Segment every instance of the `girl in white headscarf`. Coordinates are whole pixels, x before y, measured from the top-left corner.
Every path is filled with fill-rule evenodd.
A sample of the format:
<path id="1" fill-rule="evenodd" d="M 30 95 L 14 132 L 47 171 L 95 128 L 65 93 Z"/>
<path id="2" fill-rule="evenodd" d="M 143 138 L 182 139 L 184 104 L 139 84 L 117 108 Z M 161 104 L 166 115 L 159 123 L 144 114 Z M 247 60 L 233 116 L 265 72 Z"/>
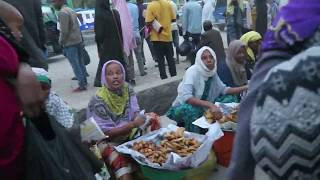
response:
<path id="1" fill-rule="evenodd" d="M 247 89 L 247 86 L 232 88 L 228 87 L 222 82 L 217 74 L 217 66 L 216 55 L 212 49 L 204 45 L 197 53 L 196 57 L 195 64 L 188 69 L 185 74 L 182 81 L 178 87 L 178 95 L 172 106 L 169 110 L 167 114 L 168 117 L 178 122 L 179 125 L 183 125 L 187 131 L 196 132 L 200 133 L 200 129 L 193 125 L 192 124 L 193 121 L 202 116 L 205 110 L 208 109 L 212 112 L 216 113 L 221 116 L 222 115 L 218 107 L 214 104 L 216 97 L 217 99 L 220 95 L 231 94 L 238 94 Z"/>

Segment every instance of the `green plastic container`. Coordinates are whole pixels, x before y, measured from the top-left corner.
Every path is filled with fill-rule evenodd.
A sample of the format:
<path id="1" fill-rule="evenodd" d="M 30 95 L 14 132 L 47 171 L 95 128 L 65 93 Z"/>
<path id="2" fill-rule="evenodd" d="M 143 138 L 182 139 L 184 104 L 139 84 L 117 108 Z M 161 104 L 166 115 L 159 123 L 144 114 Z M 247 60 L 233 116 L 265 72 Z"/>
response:
<path id="1" fill-rule="evenodd" d="M 152 180 L 180 180 L 184 178 L 186 176 L 187 170 L 177 171 L 162 170 L 148 167 L 147 166 L 143 166 L 141 165 L 140 167 L 144 176 L 149 179 Z"/>

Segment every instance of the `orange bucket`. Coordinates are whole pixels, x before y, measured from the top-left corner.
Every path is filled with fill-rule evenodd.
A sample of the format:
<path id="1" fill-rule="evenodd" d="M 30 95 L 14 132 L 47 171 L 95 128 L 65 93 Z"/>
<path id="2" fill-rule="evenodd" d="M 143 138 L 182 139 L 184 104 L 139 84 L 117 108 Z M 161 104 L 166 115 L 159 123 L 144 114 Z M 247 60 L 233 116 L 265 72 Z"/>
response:
<path id="1" fill-rule="evenodd" d="M 232 151 L 235 132 L 224 132 L 224 136 L 217 140 L 213 145 L 213 149 L 216 155 L 217 159 L 217 163 L 225 167 L 228 167 L 230 162 Z"/>

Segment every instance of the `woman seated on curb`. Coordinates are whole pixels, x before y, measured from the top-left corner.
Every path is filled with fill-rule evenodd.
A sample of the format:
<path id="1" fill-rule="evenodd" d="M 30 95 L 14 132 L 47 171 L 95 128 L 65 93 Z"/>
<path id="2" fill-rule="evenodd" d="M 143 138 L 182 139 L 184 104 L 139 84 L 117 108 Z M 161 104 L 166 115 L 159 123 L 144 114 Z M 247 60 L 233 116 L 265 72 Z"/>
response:
<path id="1" fill-rule="evenodd" d="M 257 58 L 260 54 L 261 45 L 262 37 L 259 33 L 254 31 L 250 31 L 241 36 L 240 40 L 245 44 L 247 53 L 247 62 L 246 66 L 248 77 L 248 79 L 250 79 L 252 74 L 255 63 Z"/>
<path id="2" fill-rule="evenodd" d="M 219 74 L 219 76 L 224 83 L 228 86 L 231 87 L 237 87 L 245 85 L 249 84 L 248 83 L 248 81 L 246 67 L 247 62 L 246 57 L 247 57 L 244 43 L 240 40 L 235 40 L 231 42 L 230 41 L 229 47 L 227 51 L 226 64 L 219 64 L 225 66 L 225 70 L 229 71 L 231 76 L 227 78 L 222 76 L 225 74 Z M 237 95 L 227 95 L 221 96 L 214 101 L 224 103 L 236 102 L 236 103 L 240 102 L 241 98 L 238 93 Z M 228 79 L 228 81 L 223 81 L 224 80 L 225 80 Z"/>
<path id="3" fill-rule="evenodd" d="M 200 133 L 200 129 L 193 125 L 192 126 L 192 122 L 203 115 L 205 109 L 209 109 L 212 112 L 222 115 L 220 110 L 214 103 L 215 99 L 221 95 L 230 94 L 238 94 L 247 89 L 247 86 L 238 87 L 232 88 L 226 86 L 220 79 L 216 72 L 217 67 L 216 56 L 214 52 L 210 47 L 204 46 L 197 53 L 194 65 L 189 68 L 186 72 L 181 83 L 179 84 L 178 89 L 178 95 L 172 106 L 167 113 L 167 116 L 171 119 L 177 121 L 178 125 L 183 125 L 188 131 Z"/>
<path id="4" fill-rule="evenodd" d="M 102 154 L 103 159 L 117 179 L 132 179 L 131 174 L 134 170 L 129 158 L 117 153 L 114 147 L 127 141 L 132 130 L 139 127 L 145 123 L 145 118 L 139 115 L 139 107 L 135 93 L 133 91 L 125 81 L 125 72 L 123 67 L 119 61 L 111 60 L 103 65 L 101 77 L 101 82 L 104 86 L 98 89 L 96 95 L 94 95 L 89 103 L 87 110 L 87 118 L 93 117 L 94 119 L 105 134 L 109 137 L 108 142 L 102 142 L 98 144 L 98 146 Z"/>
<path id="5" fill-rule="evenodd" d="M 228 47 L 226 62 L 229 69 L 231 73 L 233 82 L 232 81 L 233 86 L 242 86 L 248 84 L 248 80 L 246 71 L 245 67 L 246 63 L 246 53 L 245 44 L 240 40 L 233 40 L 229 45 L 229 49 Z"/>

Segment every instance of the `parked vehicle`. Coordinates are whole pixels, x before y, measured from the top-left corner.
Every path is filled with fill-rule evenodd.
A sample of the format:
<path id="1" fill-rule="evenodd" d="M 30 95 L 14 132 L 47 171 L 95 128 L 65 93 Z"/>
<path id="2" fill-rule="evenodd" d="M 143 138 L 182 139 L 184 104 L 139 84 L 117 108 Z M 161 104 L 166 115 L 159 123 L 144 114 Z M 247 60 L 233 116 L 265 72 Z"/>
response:
<path id="1" fill-rule="evenodd" d="M 59 31 L 57 28 L 57 17 L 53 8 L 48 5 L 42 5 L 42 10 L 44 26 L 45 27 L 46 39 L 47 55 L 48 57 L 62 53 L 62 47 L 59 43 Z M 94 28 L 94 21 L 95 11 L 91 9 L 87 10 L 83 9 L 75 9 L 78 18 L 78 22 L 80 26 L 80 30 L 83 32 L 84 31 L 92 31 Z"/>
<path id="2" fill-rule="evenodd" d="M 75 9 L 76 13 L 77 13 L 78 21 L 80 26 L 80 30 L 83 31 L 94 30 L 94 24 L 95 10 L 91 9 L 87 10 L 81 9 Z"/>

